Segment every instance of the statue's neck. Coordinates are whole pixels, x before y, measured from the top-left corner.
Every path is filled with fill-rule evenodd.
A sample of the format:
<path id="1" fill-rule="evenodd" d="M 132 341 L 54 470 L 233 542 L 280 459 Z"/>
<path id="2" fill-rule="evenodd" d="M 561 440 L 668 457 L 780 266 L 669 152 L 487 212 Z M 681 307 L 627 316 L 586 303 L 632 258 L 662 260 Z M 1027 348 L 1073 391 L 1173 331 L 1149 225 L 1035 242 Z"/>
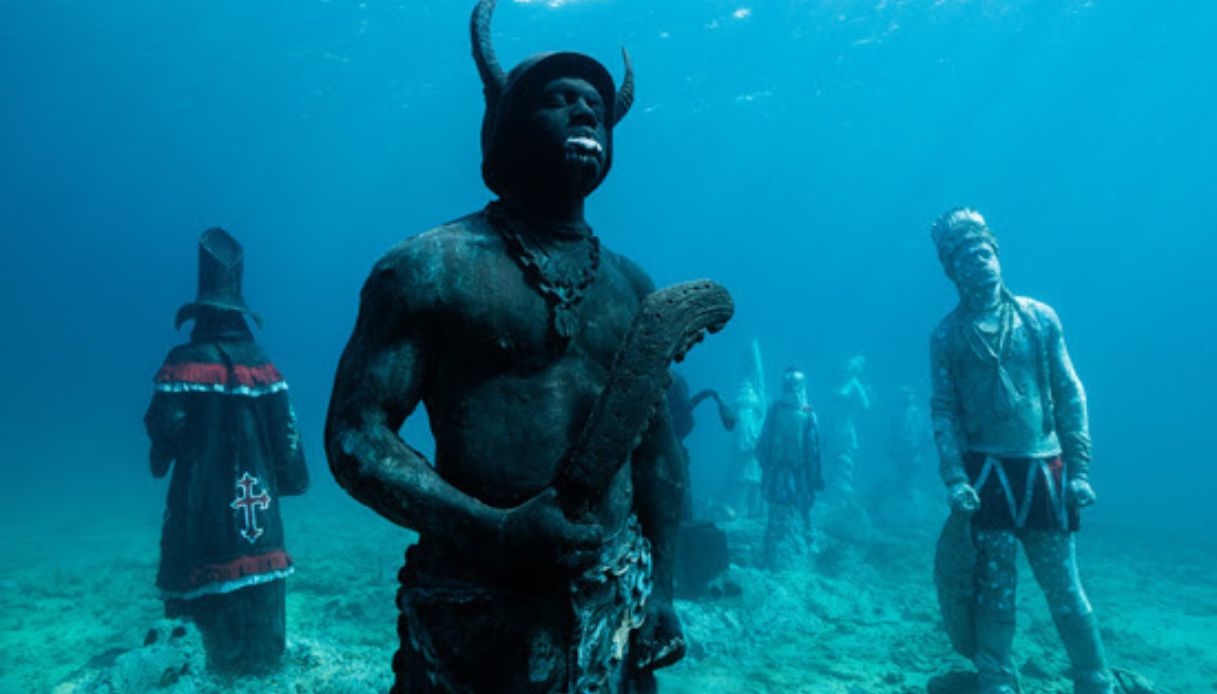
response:
<path id="1" fill-rule="evenodd" d="M 502 197 L 501 202 L 514 217 L 528 223 L 539 230 L 549 229 L 556 230 L 585 228 L 584 206 L 585 198 L 579 195 L 565 195 L 543 191 L 531 193 L 521 192 Z"/>
<path id="2" fill-rule="evenodd" d="M 1004 285 L 999 282 L 991 287 L 977 287 L 969 288 L 961 287 L 959 292 L 962 305 L 968 313 L 979 315 L 991 313 L 999 308 L 1004 298 Z"/>
<path id="3" fill-rule="evenodd" d="M 241 315 L 234 311 L 208 311 L 200 314 L 191 333 L 192 341 L 244 340 L 253 338 L 252 334 Z"/>

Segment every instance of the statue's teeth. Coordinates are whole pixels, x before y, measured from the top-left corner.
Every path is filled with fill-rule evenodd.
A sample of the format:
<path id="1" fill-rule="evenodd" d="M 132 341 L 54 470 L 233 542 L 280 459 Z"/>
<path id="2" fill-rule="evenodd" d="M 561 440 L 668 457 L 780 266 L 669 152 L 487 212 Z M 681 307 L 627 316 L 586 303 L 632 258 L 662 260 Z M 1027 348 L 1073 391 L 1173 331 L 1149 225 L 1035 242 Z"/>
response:
<path id="1" fill-rule="evenodd" d="M 594 139 L 587 137 L 572 137 L 567 140 L 568 145 L 588 151 L 592 151 L 598 153 L 603 151 L 602 145 Z"/>

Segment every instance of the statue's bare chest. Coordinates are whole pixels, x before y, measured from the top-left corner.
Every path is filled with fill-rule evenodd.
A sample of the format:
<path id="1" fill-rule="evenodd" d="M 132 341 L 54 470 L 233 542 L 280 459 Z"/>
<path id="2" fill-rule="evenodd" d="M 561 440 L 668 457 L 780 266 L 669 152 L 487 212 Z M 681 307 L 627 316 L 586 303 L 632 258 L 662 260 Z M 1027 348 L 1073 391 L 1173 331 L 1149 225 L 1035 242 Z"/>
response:
<path id="1" fill-rule="evenodd" d="M 438 329 L 437 358 L 466 364 L 469 368 L 518 371 L 542 370 L 558 360 L 573 357 L 608 370 L 638 306 L 638 299 L 617 267 L 611 263 L 603 263 L 577 303 L 564 307 L 556 306 L 556 299 L 543 293 L 511 258 L 496 254 L 466 276 L 448 302 Z M 558 324 L 562 319 L 567 322 L 560 331 Z"/>

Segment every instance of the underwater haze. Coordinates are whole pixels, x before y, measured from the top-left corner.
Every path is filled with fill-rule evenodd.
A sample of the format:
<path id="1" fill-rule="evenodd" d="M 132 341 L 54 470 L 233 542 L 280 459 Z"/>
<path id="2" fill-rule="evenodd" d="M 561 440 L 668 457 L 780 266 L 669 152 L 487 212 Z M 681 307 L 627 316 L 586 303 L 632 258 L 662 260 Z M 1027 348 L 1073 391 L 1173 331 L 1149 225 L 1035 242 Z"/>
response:
<path id="1" fill-rule="evenodd" d="M 888 417 L 906 385 L 928 411 L 930 331 L 958 300 L 929 241 L 929 223 L 956 204 L 978 208 L 998 236 L 1007 285 L 1055 307 L 1089 400 L 1098 504 L 1084 512 L 1078 555 L 1113 660 L 1178 693 L 1217 691 L 1217 452 L 1212 439 L 1217 400 L 1217 4 L 1082 0 L 719 0 L 500 2 L 493 24 L 497 51 L 506 66 L 540 50 L 573 49 L 598 57 L 620 81 L 622 45 L 636 65 L 637 102 L 615 133 L 613 171 L 588 201 L 587 218 L 606 246 L 639 262 L 659 285 L 708 276 L 730 288 L 737 317 L 676 367 L 693 386 L 733 395 L 749 371 L 752 340 L 762 347 L 771 395 L 787 364 L 807 370 L 812 404 L 826 411 L 849 356 L 864 354 L 876 409 L 860 423 L 859 475 L 869 488 L 883 481 Z M 397 241 L 480 208 L 492 198 L 479 176 L 482 88 L 469 53 L 469 1 L 115 2 L 0 0 L 0 258 L 0 309 L 8 324 L 0 349 L 7 369 L 0 418 L 0 692 L 67 691 L 108 667 L 107 651 L 138 648 L 162 609 L 154 583 L 166 481 L 151 479 L 142 418 L 164 353 L 189 333 L 172 329 L 175 310 L 195 296 L 199 232 L 222 225 L 245 245 L 245 299 L 267 319 L 256 335 L 288 380 L 314 484 L 281 508 L 297 574 L 287 580 L 289 661 L 279 679 L 224 687 L 295 686 L 304 692 L 385 690 L 396 640 L 395 573 L 411 535 L 359 505 L 332 481 L 321 436 L 336 364 L 354 323 L 360 287 L 376 259 Z M 741 559 L 733 569 L 744 595 L 678 603 L 692 644 L 689 658 L 660 676 L 662 691 L 918 692 L 942 668 L 965 668 L 938 625 L 931 571 L 934 536 L 947 511 L 941 486 L 927 469 L 924 482 L 934 504 L 912 527 L 836 533 L 823 517 L 836 562 L 793 577 L 774 576 Z M 1025 565 L 1017 660 L 1028 692 L 1064 692 L 1063 655 Z M 705 408 L 689 441 L 694 493 L 703 508 L 725 482 L 729 437 Z M 420 411 L 402 435 L 429 454 L 430 436 Z M 189 679 L 150 683 L 149 689 L 215 685 Z"/>

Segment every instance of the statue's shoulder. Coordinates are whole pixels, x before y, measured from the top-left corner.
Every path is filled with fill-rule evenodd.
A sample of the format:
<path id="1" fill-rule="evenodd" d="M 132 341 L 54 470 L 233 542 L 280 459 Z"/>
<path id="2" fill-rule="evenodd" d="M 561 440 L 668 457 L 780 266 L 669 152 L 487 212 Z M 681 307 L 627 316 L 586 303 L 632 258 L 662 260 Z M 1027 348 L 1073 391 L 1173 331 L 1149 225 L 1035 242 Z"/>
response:
<path id="1" fill-rule="evenodd" d="M 1046 303 L 1029 297 L 1021 296 L 1014 297 L 1022 315 L 1028 317 L 1032 323 L 1030 327 L 1035 335 L 1047 335 L 1050 339 L 1054 336 L 1058 336 L 1063 332 L 1060 320 L 1054 309 Z"/>
<path id="2" fill-rule="evenodd" d="M 957 307 L 945 315 L 938 323 L 932 332 L 930 339 L 931 347 L 939 349 L 948 349 L 958 332 L 958 328 L 961 319 L 959 308 Z"/>
<path id="3" fill-rule="evenodd" d="M 214 341 L 192 341 L 174 346 L 168 353 L 165 359 L 165 364 L 198 363 L 221 363 L 222 357 Z"/>
<path id="4" fill-rule="evenodd" d="M 1054 309 L 1048 304 L 1030 297 L 1024 296 L 1015 296 L 1014 298 L 1022 311 L 1032 316 L 1036 319 L 1048 325 L 1052 325 L 1059 324 L 1059 319 Z"/>
<path id="5" fill-rule="evenodd" d="M 435 263 L 443 264 L 446 255 L 451 262 L 451 253 L 464 254 L 498 246 L 498 237 L 486 221 L 484 213 L 480 211 L 434 227 L 400 241 L 386 252 L 376 264 L 386 268 L 420 266 Z"/>
<path id="6" fill-rule="evenodd" d="M 499 252 L 501 245 L 498 235 L 489 227 L 482 211 L 440 225 L 400 241 L 386 252 L 375 264 L 364 290 L 408 294 L 415 298 L 421 298 L 432 292 L 439 292 L 462 274 L 461 264 L 477 262 L 478 257 L 488 252 Z"/>
<path id="7" fill-rule="evenodd" d="M 239 365 L 254 365 L 270 363 L 269 355 L 255 339 L 204 339 L 178 345 L 171 349 L 164 361 L 169 364 L 192 363 L 211 364 L 232 363 Z"/>

